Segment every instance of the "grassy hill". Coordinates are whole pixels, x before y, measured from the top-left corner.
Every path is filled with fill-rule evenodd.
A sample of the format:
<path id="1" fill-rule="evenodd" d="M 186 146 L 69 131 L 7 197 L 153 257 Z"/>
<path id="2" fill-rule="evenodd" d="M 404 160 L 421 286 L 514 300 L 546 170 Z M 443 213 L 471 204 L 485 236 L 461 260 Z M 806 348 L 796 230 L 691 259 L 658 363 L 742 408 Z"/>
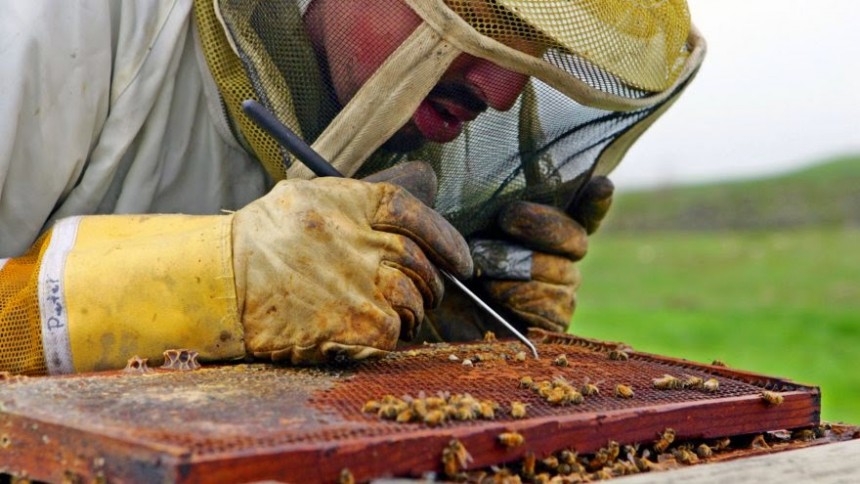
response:
<path id="1" fill-rule="evenodd" d="M 723 360 L 735 367 L 818 385 L 823 389 L 823 419 L 860 423 L 860 283 L 860 224 L 857 217 L 860 210 L 860 158 L 845 159 L 788 175 L 768 179 L 622 194 L 604 228 L 592 237 L 588 255 L 582 263 L 583 283 L 578 293 L 574 332 L 586 336 L 626 342 L 641 350 L 700 361 Z M 781 194 L 791 194 L 787 201 L 774 201 Z"/>
<path id="2" fill-rule="evenodd" d="M 619 194 L 605 224 L 606 231 L 705 230 L 739 229 L 744 230 L 769 230 L 815 226 L 846 227 L 860 227 L 860 155 L 838 158 L 806 169 L 775 177 L 736 182 L 676 187 Z"/>

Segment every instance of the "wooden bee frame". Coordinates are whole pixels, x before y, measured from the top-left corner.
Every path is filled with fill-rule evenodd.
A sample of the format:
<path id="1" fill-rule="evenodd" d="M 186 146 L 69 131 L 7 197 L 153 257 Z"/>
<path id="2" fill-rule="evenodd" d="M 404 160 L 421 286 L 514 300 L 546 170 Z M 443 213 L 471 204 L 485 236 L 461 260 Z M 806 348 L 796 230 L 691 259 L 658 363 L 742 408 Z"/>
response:
<path id="1" fill-rule="evenodd" d="M 819 423 L 820 393 L 818 388 L 749 372 L 633 351 L 625 346 L 535 330 L 530 335 L 542 358 L 519 361 L 514 357 L 524 346 L 512 340 L 451 345 L 431 345 L 395 353 L 381 360 L 346 366 L 313 369 L 276 366 L 267 364 L 212 366 L 184 373 L 157 369 L 141 375 L 119 372 L 43 378 L 10 378 L 0 381 L 0 471 L 34 480 L 55 481 L 71 479 L 161 482 L 283 480 L 295 482 L 336 482 L 346 468 L 358 482 L 381 476 L 419 476 L 427 472 L 444 472 L 441 454 L 453 438 L 463 443 L 472 458 L 467 465 L 473 469 L 522 459 L 529 451 L 540 456 L 571 447 L 582 453 L 594 452 L 611 440 L 621 443 L 652 442 L 667 428 L 674 428 L 678 439 L 705 439 L 783 429 L 811 428 Z M 528 406 L 528 416 L 518 420 L 505 411 L 496 412 L 494 420 L 446 421 L 435 427 L 380 419 L 376 414 L 361 412 L 365 402 L 388 395 L 417 397 L 444 394 L 468 393 L 478 399 L 502 402 L 520 401 Z M 586 396 L 580 405 L 553 406 L 519 382 L 526 375 L 537 381 L 562 377 L 577 387 L 589 381 L 607 390 L 622 382 L 634 388 L 635 397 L 621 400 L 608 391 Z M 668 373 L 719 379 L 719 389 L 712 393 L 696 388 L 665 392 L 652 387 L 652 380 Z M 509 448 L 499 443 L 499 434 L 516 432 L 524 437 L 525 445 Z M 770 406 L 760 396 L 763 389 L 780 393 L 783 404 Z M 477 361 L 470 367 L 459 362 L 481 352 L 507 356 Z M 630 357 L 625 361 L 608 359 L 612 350 L 623 350 Z M 568 367 L 552 365 L 555 358 L 564 353 Z"/>

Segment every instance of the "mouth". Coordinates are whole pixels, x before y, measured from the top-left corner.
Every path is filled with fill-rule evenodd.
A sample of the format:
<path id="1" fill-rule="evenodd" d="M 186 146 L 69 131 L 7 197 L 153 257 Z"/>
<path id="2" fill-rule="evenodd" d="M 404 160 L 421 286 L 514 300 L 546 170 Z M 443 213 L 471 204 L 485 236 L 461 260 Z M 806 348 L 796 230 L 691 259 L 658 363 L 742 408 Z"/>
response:
<path id="1" fill-rule="evenodd" d="M 452 141 L 459 136 L 465 123 L 474 119 L 487 108 L 486 103 L 464 86 L 446 84 L 438 86 L 423 100 L 414 114 L 412 120 L 418 130 L 424 138 L 432 142 L 445 143 Z"/>

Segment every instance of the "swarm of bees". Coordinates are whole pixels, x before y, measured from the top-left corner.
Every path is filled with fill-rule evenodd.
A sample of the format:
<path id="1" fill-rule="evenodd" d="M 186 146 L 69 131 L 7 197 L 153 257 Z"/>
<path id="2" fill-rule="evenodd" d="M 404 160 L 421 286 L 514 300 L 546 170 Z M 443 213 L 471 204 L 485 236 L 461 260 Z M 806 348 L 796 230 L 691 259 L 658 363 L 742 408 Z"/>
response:
<path id="1" fill-rule="evenodd" d="M 450 395 L 440 394 L 440 396 L 412 398 L 407 396 L 402 399 L 389 395 L 384 396 L 381 400 L 370 400 L 365 403 L 362 409 L 363 413 L 376 413 L 381 419 L 394 420 L 399 423 L 422 422 L 430 426 L 437 426 L 447 421 L 454 420 L 463 421 L 479 419 L 493 420 L 500 406 L 497 402 L 490 400 L 479 400 L 468 394 L 460 394 Z"/>
<path id="2" fill-rule="evenodd" d="M 765 390 L 761 392 L 761 397 L 768 405 L 772 406 L 776 406 L 780 405 L 784 402 L 784 398 L 781 394 L 771 391 Z"/>
<path id="3" fill-rule="evenodd" d="M 498 467 L 462 472 L 470 458 L 463 448 L 451 444 L 443 453 L 446 477 L 460 481 L 490 483 L 490 482 L 573 483 L 608 479 L 672 467 L 676 464 L 693 465 L 711 457 L 717 452 L 729 448 L 731 441 L 727 437 L 706 443 L 689 441 L 681 443 L 676 442 L 676 432 L 668 428 L 659 434 L 653 445 L 641 448 L 638 444 L 620 446 L 617 442 L 612 441 L 591 455 L 581 455 L 569 448 L 540 458 L 531 450 L 526 450 L 520 462 Z M 523 436 L 515 432 L 507 432 L 497 436 L 498 442 L 505 446 L 527 445 Z M 753 448 L 763 448 L 769 444 L 764 435 L 758 435 L 749 445 Z"/>
<path id="4" fill-rule="evenodd" d="M 584 400 L 583 394 L 575 388 L 568 381 L 561 377 L 557 377 L 552 381 L 547 381 L 536 382 L 530 377 L 525 376 L 521 379 L 519 385 L 520 388 L 528 388 L 532 390 L 545 400 L 552 405 L 560 406 L 573 404 L 574 405 L 582 403 Z"/>
<path id="5" fill-rule="evenodd" d="M 707 380 L 697 376 L 689 375 L 683 380 L 669 374 L 664 374 L 663 376 L 652 380 L 652 386 L 657 389 L 664 390 L 673 390 L 690 389 L 706 391 L 712 393 L 717 391 L 719 387 L 719 382 L 714 377 Z"/>

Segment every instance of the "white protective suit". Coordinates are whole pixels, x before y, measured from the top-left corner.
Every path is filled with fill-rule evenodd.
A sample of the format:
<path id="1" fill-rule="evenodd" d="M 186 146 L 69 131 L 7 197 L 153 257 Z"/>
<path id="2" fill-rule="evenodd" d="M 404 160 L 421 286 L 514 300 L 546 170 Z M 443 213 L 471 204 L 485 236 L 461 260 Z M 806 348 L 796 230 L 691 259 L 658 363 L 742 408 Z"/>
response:
<path id="1" fill-rule="evenodd" d="M 0 16 L 0 53 L 3 63 L 0 83 L 0 259 L 21 255 L 53 220 L 72 215 L 102 213 L 169 213 L 208 214 L 239 208 L 264 194 L 269 186 L 265 171 L 234 139 L 225 120 L 219 98 L 196 39 L 191 0 L 149 0 L 141 2 L 114 0 L 87 0 L 76 2 L 9 2 Z"/>

